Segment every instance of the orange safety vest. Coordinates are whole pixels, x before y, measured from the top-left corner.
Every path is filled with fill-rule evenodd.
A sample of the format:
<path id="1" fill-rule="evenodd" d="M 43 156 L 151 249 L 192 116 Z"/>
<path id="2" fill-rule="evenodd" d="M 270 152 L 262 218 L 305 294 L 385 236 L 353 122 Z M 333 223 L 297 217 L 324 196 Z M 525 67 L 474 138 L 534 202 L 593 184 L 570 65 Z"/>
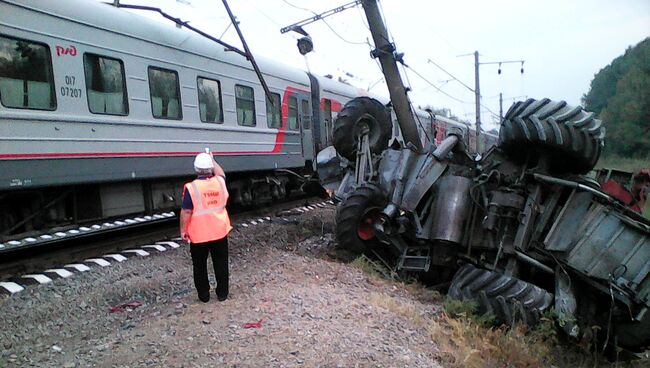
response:
<path id="1" fill-rule="evenodd" d="M 191 196 L 192 202 L 194 207 L 187 228 L 187 233 L 190 239 L 191 243 L 202 243 L 217 240 L 226 237 L 232 228 L 226 208 L 227 196 L 227 190 L 225 186 L 225 181 L 220 177 L 214 177 L 204 180 L 195 180 L 184 185 L 186 190 Z"/>

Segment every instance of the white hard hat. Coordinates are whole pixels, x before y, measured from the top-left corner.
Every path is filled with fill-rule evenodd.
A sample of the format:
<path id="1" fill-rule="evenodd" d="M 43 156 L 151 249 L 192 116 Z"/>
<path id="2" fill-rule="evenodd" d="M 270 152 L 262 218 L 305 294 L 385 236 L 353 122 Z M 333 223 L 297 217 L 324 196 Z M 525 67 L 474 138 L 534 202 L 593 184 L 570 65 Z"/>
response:
<path id="1" fill-rule="evenodd" d="M 199 153 L 195 158 L 194 163 L 194 167 L 196 171 L 203 171 L 207 170 L 215 168 L 214 167 L 213 160 L 211 155 L 206 153 Z"/>

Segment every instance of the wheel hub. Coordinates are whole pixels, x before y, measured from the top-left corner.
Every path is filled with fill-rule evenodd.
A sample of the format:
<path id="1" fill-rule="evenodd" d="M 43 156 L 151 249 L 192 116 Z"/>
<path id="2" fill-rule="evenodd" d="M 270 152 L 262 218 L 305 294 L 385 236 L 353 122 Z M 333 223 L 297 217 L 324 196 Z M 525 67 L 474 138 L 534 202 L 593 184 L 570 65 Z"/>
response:
<path id="1" fill-rule="evenodd" d="M 373 239 L 376 235 L 374 226 L 377 219 L 379 218 L 380 212 L 379 208 L 372 208 L 365 212 L 363 216 L 360 218 L 359 223 L 357 229 L 357 234 L 359 238 L 365 241 Z"/>

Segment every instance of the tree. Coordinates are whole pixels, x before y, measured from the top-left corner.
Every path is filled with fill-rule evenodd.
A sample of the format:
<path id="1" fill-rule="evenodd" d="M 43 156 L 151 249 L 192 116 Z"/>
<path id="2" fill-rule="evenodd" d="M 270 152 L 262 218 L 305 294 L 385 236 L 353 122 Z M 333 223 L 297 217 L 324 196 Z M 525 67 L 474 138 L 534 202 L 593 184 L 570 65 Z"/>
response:
<path id="1" fill-rule="evenodd" d="M 606 155 L 614 154 L 627 157 L 646 158 L 650 156 L 650 37 L 635 46 L 628 48 L 623 55 L 613 60 L 611 64 L 602 69 L 597 73 L 592 81 L 590 91 L 583 98 L 583 103 L 588 111 L 593 111 L 606 123 L 607 133 L 605 151 Z"/>

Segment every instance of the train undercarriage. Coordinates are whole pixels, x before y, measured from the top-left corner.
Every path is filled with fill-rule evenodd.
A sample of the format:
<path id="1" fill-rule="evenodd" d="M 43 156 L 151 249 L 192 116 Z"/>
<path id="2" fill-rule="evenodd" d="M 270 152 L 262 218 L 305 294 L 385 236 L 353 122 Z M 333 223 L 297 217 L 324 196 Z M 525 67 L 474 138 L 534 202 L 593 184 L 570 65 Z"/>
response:
<path id="1" fill-rule="evenodd" d="M 193 178 L 172 178 L 52 187 L 13 191 L 6 191 L 0 195 L 0 243 L 19 242 L 25 238 L 38 238 L 41 234 L 65 230 L 89 224 L 95 224 L 131 216 L 152 216 L 157 214 L 178 211 L 181 205 L 183 185 Z M 252 208 L 282 200 L 296 193 L 321 194 L 321 189 L 306 170 L 279 169 L 275 171 L 250 173 L 234 173 L 228 176 L 228 185 L 230 196 L 229 207 L 234 208 Z"/>

